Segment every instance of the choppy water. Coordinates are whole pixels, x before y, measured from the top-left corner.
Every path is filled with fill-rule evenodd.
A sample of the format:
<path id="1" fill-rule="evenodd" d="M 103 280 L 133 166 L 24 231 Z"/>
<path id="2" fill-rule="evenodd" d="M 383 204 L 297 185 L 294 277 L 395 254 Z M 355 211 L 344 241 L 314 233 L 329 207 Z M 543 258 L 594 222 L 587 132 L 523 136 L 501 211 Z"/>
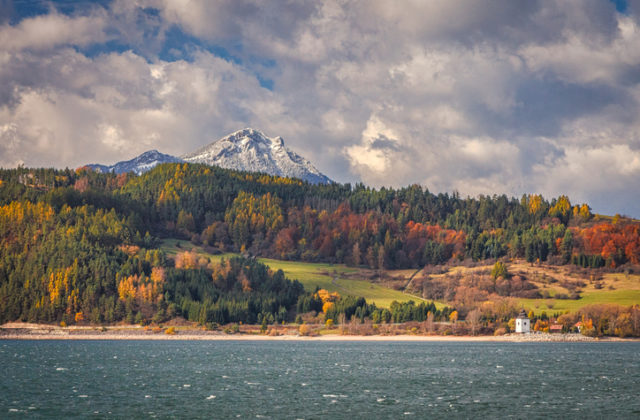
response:
<path id="1" fill-rule="evenodd" d="M 228 341 L 218 342 L 152 341 L 0 341 L 0 418 L 36 417 L 199 418 L 378 418 L 513 417 L 518 418 L 583 417 L 640 418 L 640 343 L 437 343 L 393 342 L 262 342 Z"/>

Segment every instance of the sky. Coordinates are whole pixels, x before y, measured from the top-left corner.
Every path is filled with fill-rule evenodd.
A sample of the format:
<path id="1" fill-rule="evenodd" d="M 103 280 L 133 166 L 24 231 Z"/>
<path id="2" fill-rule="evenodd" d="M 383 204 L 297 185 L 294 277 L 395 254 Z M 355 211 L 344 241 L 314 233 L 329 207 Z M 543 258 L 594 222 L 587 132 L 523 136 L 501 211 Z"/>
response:
<path id="1" fill-rule="evenodd" d="M 179 156 L 248 126 L 272 136 L 282 136 L 287 146 L 313 162 L 317 168 L 338 182 L 361 182 L 374 187 L 419 184 L 433 192 L 458 192 L 463 196 L 540 193 L 549 199 L 566 193 L 574 204 L 587 202 L 595 212 L 640 217 L 640 0 L 444 0 L 440 1 L 324 0 L 303 1 L 187 0 L 44 1 L 0 0 L 0 167 L 77 167 L 89 163 L 113 164 L 152 149 Z"/>

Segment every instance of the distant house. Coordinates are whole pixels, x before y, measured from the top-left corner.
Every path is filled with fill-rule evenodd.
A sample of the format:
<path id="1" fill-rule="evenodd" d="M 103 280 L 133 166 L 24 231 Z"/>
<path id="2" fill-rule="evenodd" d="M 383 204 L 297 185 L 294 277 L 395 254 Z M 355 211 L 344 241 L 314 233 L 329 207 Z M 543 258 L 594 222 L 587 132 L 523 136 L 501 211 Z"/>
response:
<path id="1" fill-rule="evenodd" d="M 254 255 L 249 251 L 244 251 L 246 252 L 242 252 L 241 255 L 243 258 L 251 260 L 256 260 L 256 256 Z"/>
<path id="2" fill-rule="evenodd" d="M 574 325 L 575 328 L 577 328 L 579 333 L 581 333 L 581 330 L 583 325 L 582 321 L 580 321 L 575 324 Z"/>
<path id="3" fill-rule="evenodd" d="M 522 309 L 516 319 L 515 329 L 516 333 L 529 333 L 530 331 L 530 320 L 527 315 L 524 309 Z"/>
<path id="4" fill-rule="evenodd" d="M 561 324 L 551 324 L 549 328 L 550 333 L 561 333 L 563 329 L 563 325 Z"/>

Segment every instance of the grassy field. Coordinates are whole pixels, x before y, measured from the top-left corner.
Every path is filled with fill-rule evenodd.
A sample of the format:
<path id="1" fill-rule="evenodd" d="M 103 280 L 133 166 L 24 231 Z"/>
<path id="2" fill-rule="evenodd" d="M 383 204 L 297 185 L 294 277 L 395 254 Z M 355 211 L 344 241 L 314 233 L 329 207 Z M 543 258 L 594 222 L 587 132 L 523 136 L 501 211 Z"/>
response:
<path id="1" fill-rule="evenodd" d="M 588 274 L 581 274 L 579 269 L 573 266 L 559 266 L 531 265 L 523 261 L 518 261 L 507 264 L 509 272 L 513 275 L 520 275 L 536 285 L 541 293 L 547 292 L 550 297 L 537 299 L 518 299 L 519 303 L 526 309 L 538 313 L 545 311 L 549 314 L 557 312 L 574 312 L 585 306 L 593 304 L 616 304 L 628 306 L 640 303 L 640 275 L 634 274 L 588 272 Z M 446 274 L 431 275 L 436 278 L 457 275 L 467 275 L 490 272 L 492 265 L 471 267 L 450 267 Z M 585 284 L 580 288 L 580 299 L 557 299 L 553 297 L 559 294 L 570 295 L 571 291 L 563 286 L 564 283 L 579 282 Z M 591 276 L 595 278 L 602 277 L 596 282 Z M 600 288 L 596 287 L 596 283 L 600 283 Z"/>
<path id="2" fill-rule="evenodd" d="M 617 304 L 627 306 L 640 303 L 640 275 L 617 273 L 601 273 L 593 272 L 585 275 L 575 271 L 575 267 L 571 266 L 552 267 L 548 266 L 534 266 L 522 262 L 511 265 L 510 272 L 524 272 L 530 280 L 539 287 L 541 291 L 548 291 L 552 298 L 547 299 L 521 299 L 522 305 L 537 312 L 544 310 L 551 312 L 563 312 L 568 311 L 573 312 L 585 306 L 593 304 Z M 557 283 L 567 281 L 580 281 L 585 284 L 580 293 L 581 298 L 576 300 L 558 299 L 552 297 L 559 293 L 569 294 L 569 291 Z M 593 281 L 592 276 L 596 278 L 602 276 L 598 282 Z M 600 283 L 600 288 L 596 287 L 596 283 Z M 556 279 L 552 284 L 549 279 Z"/>
<path id="3" fill-rule="evenodd" d="M 581 298 L 577 300 L 545 299 L 520 299 L 521 305 L 528 310 L 533 310 L 536 314 L 542 311 L 546 311 L 549 315 L 556 312 L 562 313 L 567 311 L 574 312 L 587 305 L 607 303 L 616 304 L 627 306 L 640 303 L 640 290 L 616 290 L 612 291 L 606 290 L 590 292 L 586 291 L 581 294 Z"/>
<path id="4" fill-rule="evenodd" d="M 544 311 L 551 313 L 568 311 L 573 312 L 587 305 L 603 303 L 626 305 L 640 304 L 640 274 L 605 273 L 601 275 L 601 288 L 596 288 L 595 282 L 576 272 L 573 266 L 536 266 L 520 261 L 507 264 L 510 273 L 524 276 L 538 287 L 541 293 L 547 291 L 551 297 L 538 299 L 518 299 L 523 307 L 536 313 Z M 274 269 L 282 269 L 288 278 L 298 280 L 310 291 L 318 287 L 345 295 L 361 296 L 381 307 L 388 307 L 394 300 L 401 302 L 412 300 L 417 302 L 422 301 L 420 297 L 395 290 L 367 280 L 371 275 L 372 271 L 331 264 L 298 262 L 259 258 L 259 261 Z M 202 248 L 194 245 L 188 241 L 170 239 L 163 242 L 161 247 L 169 257 L 185 250 L 191 250 L 213 262 L 236 254 L 211 255 Z M 492 265 L 472 267 L 452 266 L 446 274 L 437 274 L 432 277 L 443 277 L 459 274 L 463 276 L 491 271 Z M 579 281 L 585 284 L 580 293 L 581 298 L 576 300 L 553 298 L 557 293 L 568 294 L 571 292 L 560 284 L 566 281 Z M 409 280 L 415 270 L 388 270 L 385 274 L 390 277 Z M 437 303 L 440 308 L 445 304 Z"/>
<path id="5" fill-rule="evenodd" d="M 312 291 L 318 286 L 331 292 L 337 292 L 341 295 L 363 296 L 368 302 L 373 303 L 380 307 L 389 307 L 393 301 L 404 302 L 411 300 L 418 302 L 423 300 L 422 298 L 395 290 L 358 278 L 359 269 L 347 267 L 343 265 L 320 263 L 311 263 L 261 258 L 257 259 L 274 270 L 282 269 L 286 276 L 291 279 L 296 279 L 302 283 L 307 290 Z M 224 258 L 228 258 L 237 254 L 229 254 L 211 255 L 202 248 L 187 241 L 169 239 L 162 242 L 161 249 L 169 256 L 174 256 L 179 252 L 191 250 L 213 262 L 217 262 Z M 392 274 L 406 274 L 404 271 Z"/>
<path id="6" fill-rule="evenodd" d="M 640 304 L 640 275 L 627 275 L 619 273 L 608 273 L 603 275 L 601 281 L 602 287 L 598 289 L 586 279 L 584 279 L 586 285 L 580 294 L 581 298 L 576 300 L 552 299 L 521 299 L 523 305 L 529 309 L 533 309 L 536 312 L 544 310 L 548 313 L 555 312 L 575 311 L 586 305 L 597 304 L 616 304 L 628 306 L 636 304 Z M 555 287 L 543 286 L 543 290 L 548 290 L 552 296 L 556 293 L 564 293 L 567 291 L 559 287 Z"/>

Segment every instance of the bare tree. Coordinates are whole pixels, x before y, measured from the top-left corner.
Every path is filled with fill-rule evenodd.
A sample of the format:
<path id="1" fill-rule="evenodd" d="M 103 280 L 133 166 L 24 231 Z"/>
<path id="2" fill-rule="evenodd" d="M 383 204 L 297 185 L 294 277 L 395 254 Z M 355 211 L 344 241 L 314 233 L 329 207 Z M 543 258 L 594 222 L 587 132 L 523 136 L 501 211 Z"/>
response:
<path id="1" fill-rule="evenodd" d="M 481 324 L 481 317 L 482 315 L 480 310 L 478 309 L 474 309 L 468 313 L 466 317 L 466 321 L 470 328 L 473 336 L 474 335 L 475 335 Z"/>
<path id="2" fill-rule="evenodd" d="M 346 317 L 344 313 L 342 313 L 338 316 L 338 320 L 340 327 L 340 334 L 342 335 L 346 335 Z"/>
<path id="3" fill-rule="evenodd" d="M 631 309 L 631 321 L 633 330 L 633 334 L 637 336 L 640 335 L 640 308 L 638 305 L 634 305 Z"/>
<path id="4" fill-rule="evenodd" d="M 435 329 L 434 316 L 434 314 L 430 311 L 429 311 L 427 316 L 426 325 L 426 332 L 429 334 L 433 334 Z"/>

